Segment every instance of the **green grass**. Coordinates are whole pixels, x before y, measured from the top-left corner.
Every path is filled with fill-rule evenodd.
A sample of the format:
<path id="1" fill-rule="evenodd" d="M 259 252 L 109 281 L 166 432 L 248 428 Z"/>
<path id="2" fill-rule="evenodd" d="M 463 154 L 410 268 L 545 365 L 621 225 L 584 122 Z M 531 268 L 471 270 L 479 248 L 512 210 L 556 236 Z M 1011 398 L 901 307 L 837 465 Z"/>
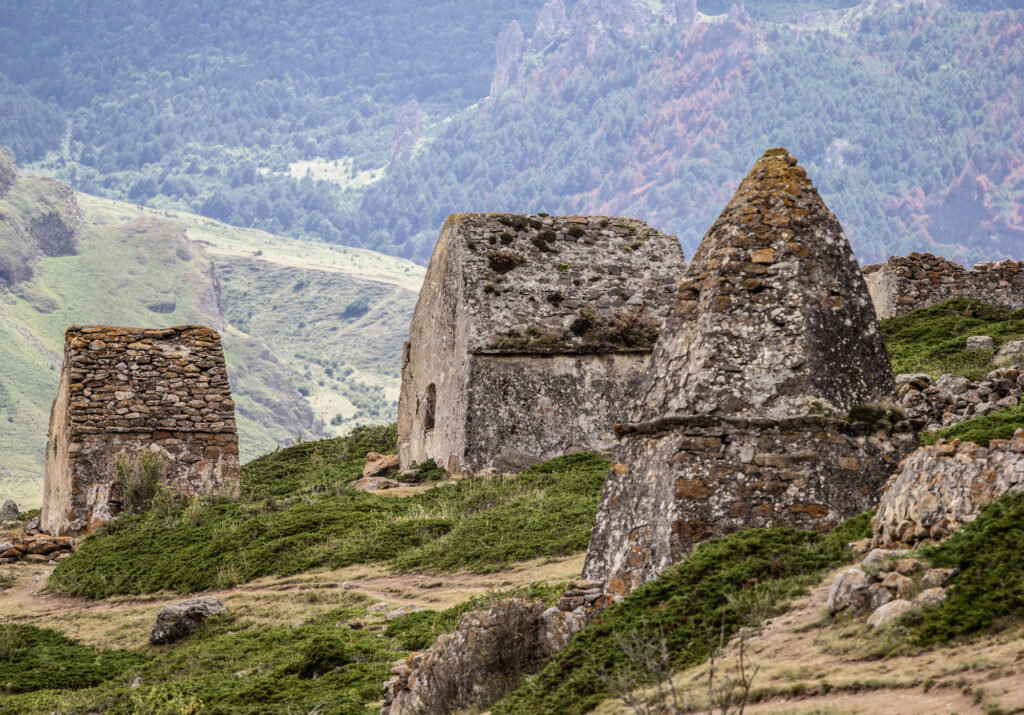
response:
<path id="1" fill-rule="evenodd" d="M 916 642 L 922 645 L 936 644 L 991 629 L 1007 618 L 1024 616 L 1024 561 L 1020 558 L 1024 548 L 1024 494 L 1005 495 L 984 508 L 976 519 L 938 544 L 921 550 L 921 558 L 938 567 L 957 568 L 961 571 L 953 578 L 945 600 L 936 606 L 904 617 L 903 624 L 909 627 Z"/>
<path id="2" fill-rule="evenodd" d="M 394 426 L 356 430 L 349 437 L 302 444 L 270 454 L 244 466 L 241 501 L 200 499 L 118 519 L 83 541 L 80 550 L 57 566 L 49 580 L 50 588 L 60 593 L 98 598 L 118 593 L 136 594 L 167 590 L 183 593 L 229 586 L 271 574 L 289 575 L 320 567 L 341 567 L 357 563 L 385 563 L 397 570 L 470 570 L 485 572 L 537 557 L 557 557 L 582 551 L 587 545 L 607 469 L 607 460 L 592 454 L 571 455 L 540 464 L 512 478 L 469 478 L 399 500 L 351 490 L 345 486 L 360 475 L 366 451 L 387 451 L 394 442 Z"/>
<path id="3" fill-rule="evenodd" d="M 102 656 L 93 656 L 94 665 L 86 662 L 91 649 L 47 631 L 21 626 L 22 635 L 26 640 L 63 639 L 46 652 L 47 662 L 38 659 L 12 663 L 4 678 L 11 683 L 13 692 L 33 691 L 0 699 L 0 713 L 100 712 L 111 713 L 278 713 L 282 712 L 369 713 L 375 710 L 366 706 L 378 699 L 392 662 L 406 654 L 394 648 L 392 641 L 366 629 L 350 629 L 345 622 L 366 612 L 360 608 L 343 608 L 296 627 L 263 627 L 225 615 L 203 625 L 195 635 L 177 645 L 136 651 L 104 651 Z M 90 687 L 73 691 L 64 678 L 65 661 L 76 658 L 84 672 L 97 673 Z M 130 686 L 137 676 L 143 683 L 134 689 Z"/>
<path id="4" fill-rule="evenodd" d="M 1024 405 L 1019 405 L 1015 407 L 1006 408 L 985 416 L 973 418 L 940 430 L 921 433 L 921 444 L 926 445 L 936 444 L 939 438 L 949 440 L 957 439 L 973 442 L 987 447 L 992 439 L 1010 439 L 1017 429 L 1024 427 Z"/>
<path id="5" fill-rule="evenodd" d="M 689 558 L 665 571 L 658 579 L 633 591 L 627 598 L 609 608 L 574 639 L 541 672 L 493 708 L 495 715 L 517 713 L 584 713 L 611 695 L 603 684 L 634 667 L 616 641 L 618 635 L 634 633 L 651 634 L 665 640 L 675 668 L 684 668 L 701 662 L 708 656 L 710 646 L 723 632 L 726 639 L 741 626 L 749 623 L 754 615 L 766 618 L 783 611 L 787 603 L 824 571 L 853 559 L 846 543 L 869 534 L 869 513 L 854 518 L 827 534 L 778 528 L 741 531 L 703 544 Z"/>
<path id="6" fill-rule="evenodd" d="M 997 366 L 991 362 L 995 352 L 1006 341 L 1024 338 L 1024 311 L 1013 311 L 988 305 L 974 299 L 956 298 L 940 304 L 911 312 L 901 316 L 880 321 L 886 344 L 895 373 L 927 373 L 934 379 L 947 373 L 960 375 L 978 381 Z M 996 344 L 994 349 L 969 352 L 965 350 L 967 336 L 987 335 L 993 337 Z"/>
<path id="7" fill-rule="evenodd" d="M 68 690 L 90 687 L 121 676 L 126 670 L 147 662 L 148 657 L 144 654 L 127 651 L 99 650 L 82 645 L 53 630 L 17 625 L 0 625 L 0 682 L 8 693 L 30 692 L 55 687 Z"/>

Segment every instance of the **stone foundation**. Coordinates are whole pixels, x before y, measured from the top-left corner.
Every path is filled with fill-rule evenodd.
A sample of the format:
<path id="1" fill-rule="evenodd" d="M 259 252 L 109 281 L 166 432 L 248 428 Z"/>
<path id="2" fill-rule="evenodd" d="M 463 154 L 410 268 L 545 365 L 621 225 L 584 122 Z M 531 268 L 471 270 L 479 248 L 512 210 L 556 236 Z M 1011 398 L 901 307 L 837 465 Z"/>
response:
<path id="1" fill-rule="evenodd" d="M 52 409 L 44 481 L 43 530 L 51 534 L 77 535 L 91 532 L 123 509 L 119 472 L 138 471 L 149 460 L 160 475 L 160 482 L 183 496 L 237 493 L 240 472 L 234 410 L 219 335 L 207 327 L 187 326 L 154 330 L 105 326 L 71 326 L 66 333 L 64 362 L 57 396 Z"/>
<path id="2" fill-rule="evenodd" d="M 854 423 L 814 416 L 770 419 L 685 416 L 616 427 L 622 438 L 621 460 L 611 466 L 582 577 L 607 584 L 609 594 L 623 594 L 652 579 L 688 553 L 699 542 L 745 528 L 783 526 L 824 531 L 853 516 L 873 508 L 888 477 L 898 468 L 899 461 L 918 446 L 917 424 L 903 421 L 895 425 Z"/>

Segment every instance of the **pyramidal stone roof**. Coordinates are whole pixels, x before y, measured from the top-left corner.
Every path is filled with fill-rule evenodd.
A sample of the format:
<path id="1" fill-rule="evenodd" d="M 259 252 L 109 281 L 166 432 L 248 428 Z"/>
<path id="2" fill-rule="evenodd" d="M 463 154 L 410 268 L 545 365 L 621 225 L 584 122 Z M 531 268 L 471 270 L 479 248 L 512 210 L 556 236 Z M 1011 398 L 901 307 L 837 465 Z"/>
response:
<path id="1" fill-rule="evenodd" d="M 865 402 L 892 396 L 895 389 L 890 365 L 867 286 L 841 227 L 793 156 L 785 149 L 775 148 L 758 160 L 718 219 L 708 231 L 683 276 L 672 315 L 658 343 L 632 419 L 641 422 L 678 414 L 780 418 L 809 414 L 822 399 L 840 413 Z"/>

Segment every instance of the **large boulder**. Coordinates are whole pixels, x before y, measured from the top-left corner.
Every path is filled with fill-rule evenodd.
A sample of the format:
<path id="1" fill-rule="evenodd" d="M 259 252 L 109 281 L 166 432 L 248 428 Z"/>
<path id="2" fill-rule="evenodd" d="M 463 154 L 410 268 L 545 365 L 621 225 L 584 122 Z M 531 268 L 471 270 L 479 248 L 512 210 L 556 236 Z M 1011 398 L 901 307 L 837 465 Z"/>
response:
<path id="1" fill-rule="evenodd" d="M 18 516 L 19 512 L 17 504 L 13 500 L 7 499 L 0 508 L 0 522 L 14 519 Z"/>
<path id="2" fill-rule="evenodd" d="M 194 598 L 166 606 L 159 614 L 150 635 L 150 644 L 155 645 L 161 645 L 175 642 L 195 632 L 201 622 L 227 610 L 225 606 L 218 598 L 208 596 Z"/>

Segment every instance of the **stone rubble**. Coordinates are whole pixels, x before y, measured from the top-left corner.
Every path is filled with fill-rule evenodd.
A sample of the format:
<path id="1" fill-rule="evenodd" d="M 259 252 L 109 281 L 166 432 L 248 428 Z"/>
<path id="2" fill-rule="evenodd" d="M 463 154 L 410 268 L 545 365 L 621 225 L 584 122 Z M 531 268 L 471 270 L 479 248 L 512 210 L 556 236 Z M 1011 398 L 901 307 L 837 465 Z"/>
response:
<path id="1" fill-rule="evenodd" d="M 906 459 L 887 485 L 872 521 L 872 545 L 884 548 L 902 548 L 939 540 L 973 520 L 982 508 L 1004 494 L 1024 492 L 1024 434 L 1009 440 L 992 440 L 988 448 L 970 442 L 940 441 L 935 445 L 920 448 Z"/>
<path id="2" fill-rule="evenodd" d="M 924 564 L 916 559 L 906 557 L 907 551 L 875 549 L 858 566 L 845 569 L 835 576 L 831 585 L 826 603 L 826 609 L 831 617 L 842 613 L 856 618 L 870 612 L 866 623 L 873 628 L 891 623 L 908 610 L 925 605 L 936 604 L 946 597 L 945 585 L 958 572 L 954 569 L 924 569 Z"/>
<path id="3" fill-rule="evenodd" d="M 39 563 L 56 563 L 70 556 L 75 551 L 75 541 L 73 537 L 50 536 L 41 534 L 33 536 L 19 534 L 15 534 L 4 538 L 0 544 L 0 564 L 13 563 L 19 561 L 25 561 Z"/>
<path id="4" fill-rule="evenodd" d="M 909 417 L 924 420 L 928 431 L 956 424 L 977 417 L 984 416 L 1005 408 L 1017 406 L 1024 391 L 1024 372 L 1017 366 L 996 369 L 987 374 L 983 381 L 973 382 L 961 376 L 946 374 L 933 383 L 929 375 L 897 375 L 897 392 L 899 401 Z"/>

